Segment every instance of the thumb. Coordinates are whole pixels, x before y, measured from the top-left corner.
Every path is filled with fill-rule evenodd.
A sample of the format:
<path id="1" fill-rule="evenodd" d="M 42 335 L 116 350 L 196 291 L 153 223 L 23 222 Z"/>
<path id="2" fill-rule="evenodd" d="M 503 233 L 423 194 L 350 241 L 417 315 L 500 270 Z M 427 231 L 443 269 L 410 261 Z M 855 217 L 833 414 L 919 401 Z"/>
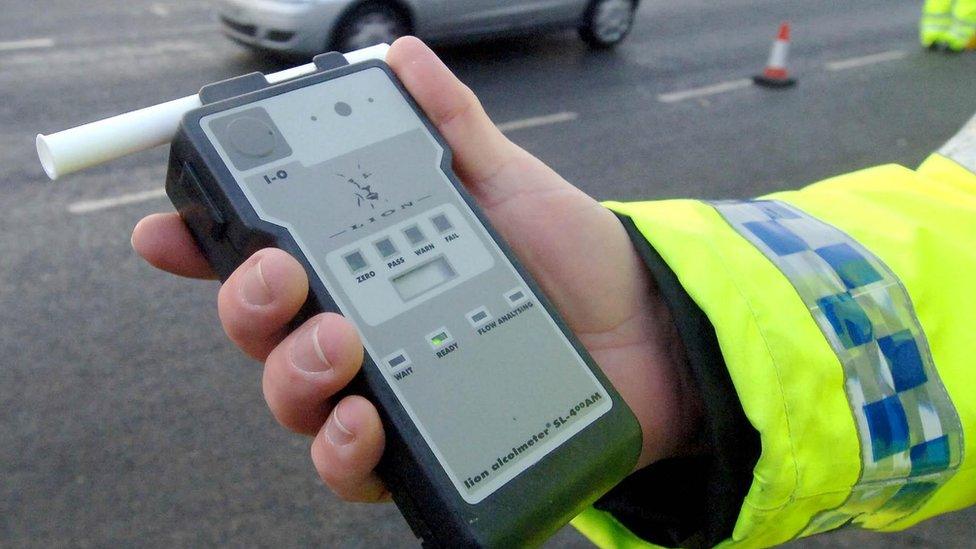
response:
<path id="1" fill-rule="evenodd" d="M 424 43 L 415 37 L 403 37 L 394 42 L 387 55 L 387 62 L 410 93 L 447 141 L 454 153 L 454 169 L 470 191 L 482 198 L 492 195 L 504 195 L 513 189 L 504 187 L 515 185 L 513 180 L 495 177 L 512 162 L 530 156 L 505 137 L 491 121 L 473 91 L 462 83 Z"/>

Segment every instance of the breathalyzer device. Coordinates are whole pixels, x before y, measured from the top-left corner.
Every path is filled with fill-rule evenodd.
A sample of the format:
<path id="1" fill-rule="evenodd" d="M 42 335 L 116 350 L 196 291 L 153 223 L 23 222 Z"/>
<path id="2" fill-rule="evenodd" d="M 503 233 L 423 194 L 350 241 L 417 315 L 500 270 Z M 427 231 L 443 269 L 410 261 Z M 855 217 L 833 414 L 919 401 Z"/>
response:
<path id="1" fill-rule="evenodd" d="M 193 98 L 166 105 L 179 117 L 175 127 L 158 130 L 172 139 L 165 190 L 209 262 L 223 280 L 251 254 L 272 245 L 297 257 L 309 275 L 310 295 L 296 323 L 324 310 L 341 313 L 356 326 L 366 351 L 363 367 L 350 389 L 376 403 L 387 434 L 386 448 L 378 470 L 414 533 L 428 546 L 506 547 L 539 544 L 632 471 L 641 449 L 641 433 L 635 417 L 452 172 L 450 149 L 383 60 L 385 46 L 364 53 L 319 55 L 311 64 L 282 78 L 253 73 L 206 86 Z M 108 142 L 99 154 L 77 152 L 87 142 L 75 134 L 76 146 L 53 135 L 37 137 L 42 162 L 52 176 L 116 156 L 111 127 L 103 126 L 95 141 Z M 144 126 L 157 123 L 143 116 Z"/>

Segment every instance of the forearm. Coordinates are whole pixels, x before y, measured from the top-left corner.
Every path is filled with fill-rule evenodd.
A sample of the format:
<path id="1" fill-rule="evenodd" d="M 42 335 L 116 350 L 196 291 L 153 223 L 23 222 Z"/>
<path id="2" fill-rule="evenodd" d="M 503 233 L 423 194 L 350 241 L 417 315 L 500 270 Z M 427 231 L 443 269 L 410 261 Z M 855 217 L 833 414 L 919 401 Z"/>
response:
<path id="1" fill-rule="evenodd" d="M 958 144 L 945 150 L 954 160 L 935 155 L 917 171 L 889 165 L 837 178 L 797 191 L 776 194 L 760 201 L 724 203 L 673 201 L 607 205 L 632 223 L 635 244 L 648 246 L 647 264 L 666 296 L 688 352 L 690 366 L 702 388 L 710 455 L 683 474 L 698 481 L 697 492 L 707 503 L 668 517 L 654 511 L 660 490 L 648 481 L 650 473 L 635 477 L 602 504 L 620 521 L 658 543 L 717 543 L 735 533 L 751 545 L 770 545 L 849 523 L 869 529 L 900 529 L 938 513 L 972 504 L 976 490 L 967 472 L 976 462 L 976 396 L 967 380 L 971 344 L 967 331 L 976 319 L 976 290 L 963 275 L 976 269 L 976 254 L 970 245 L 976 236 L 976 180 L 973 148 Z M 672 477 L 683 473 L 672 463 L 657 467 Z M 643 504 L 633 488 L 644 483 Z"/>

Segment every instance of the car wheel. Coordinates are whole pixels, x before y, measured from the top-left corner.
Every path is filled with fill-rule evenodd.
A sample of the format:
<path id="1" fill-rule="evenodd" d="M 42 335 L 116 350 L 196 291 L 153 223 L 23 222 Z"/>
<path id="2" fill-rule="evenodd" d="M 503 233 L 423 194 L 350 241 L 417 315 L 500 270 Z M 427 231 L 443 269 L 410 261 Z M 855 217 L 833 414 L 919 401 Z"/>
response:
<path id="1" fill-rule="evenodd" d="M 353 9 L 343 17 L 335 31 L 331 49 L 344 53 L 382 43 L 390 44 L 398 38 L 410 32 L 408 19 L 400 10 L 386 3 L 373 1 L 361 4 Z"/>
<path id="2" fill-rule="evenodd" d="M 636 0 L 593 0 L 585 12 L 579 31 L 581 39 L 592 47 L 601 49 L 613 47 L 627 36 L 633 25 L 636 4 Z"/>

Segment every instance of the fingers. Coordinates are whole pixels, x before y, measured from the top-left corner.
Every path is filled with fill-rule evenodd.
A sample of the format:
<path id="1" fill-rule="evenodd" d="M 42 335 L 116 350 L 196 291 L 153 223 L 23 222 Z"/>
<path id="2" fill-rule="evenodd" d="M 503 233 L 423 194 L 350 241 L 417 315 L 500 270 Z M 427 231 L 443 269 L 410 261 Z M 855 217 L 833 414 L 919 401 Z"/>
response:
<path id="1" fill-rule="evenodd" d="M 189 231 L 177 212 L 152 214 L 142 219 L 133 230 L 131 241 L 133 248 L 149 263 L 155 267 L 168 272 L 186 277 L 212 279 L 216 276 L 195 244 Z"/>
<path id="2" fill-rule="evenodd" d="M 260 360 L 264 360 L 275 346 L 284 338 L 288 322 L 295 316 L 305 301 L 308 291 L 308 279 L 304 269 L 298 261 L 284 251 L 273 248 L 267 248 L 254 254 L 232 274 L 221 288 L 218 297 L 218 312 L 225 331 L 231 340 L 246 353 Z"/>
<path id="3" fill-rule="evenodd" d="M 361 366 L 363 359 L 363 348 L 357 332 L 349 321 L 337 314 L 327 313 L 316 316 L 290 335 L 272 351 L 266 362 L 263 380 L 264 395 L 269 407 L 276 418 L 283 426 L 299 433 L 313 435 L 320 430 L 330 410 L 329 399 L 351 381 Z"/>
<path id="4" fill-rule="evenodd" d="M 491 188 L 499 182 L 494 176 L 516 159 L 526 154 L 505 137 L 490 120 L 474 93 L 456 78 L 441 60 L 419 39 L 411 37 L 397 39 L 387 54 L 387 61 L 407 89 L 448 142 L 454 153 L 454 168 L 473 192 L 504 192 L 508 189 Z"/>
<path id="5" fill-rule="evenodd" d="M 313 442 L 311 449 L 312 460 L 322 480 L 341 498 L 348 501 L 374 502 L 389 499 L 389 494 L 374 470 L 378 464 L 384 448 L 384 432 L 376 409 L 370 402 L 360 396 L 349 396 L 340 401 Z"/>
<path id="6" fill-rule="evenodd" d="M 366 399 L 356 396 L 346 397 L 332 410 L 329 400 L 353 379 L 362 364 L 363 350 L 358 334 L 350 322 L 337 314 L 327 313 L 316 316 L 286 338 L 267 358 L 263 381 L 265 398 L 276 419 L 284 426 L 299 433 L 315 435 L 311 450 L 312 459 L 323 481 L 340 497 L 349 501 L 382 501 L 389 497 L 383 484 L 374 472 L 384 448 L 384 432 L 376 409 Z"/>

